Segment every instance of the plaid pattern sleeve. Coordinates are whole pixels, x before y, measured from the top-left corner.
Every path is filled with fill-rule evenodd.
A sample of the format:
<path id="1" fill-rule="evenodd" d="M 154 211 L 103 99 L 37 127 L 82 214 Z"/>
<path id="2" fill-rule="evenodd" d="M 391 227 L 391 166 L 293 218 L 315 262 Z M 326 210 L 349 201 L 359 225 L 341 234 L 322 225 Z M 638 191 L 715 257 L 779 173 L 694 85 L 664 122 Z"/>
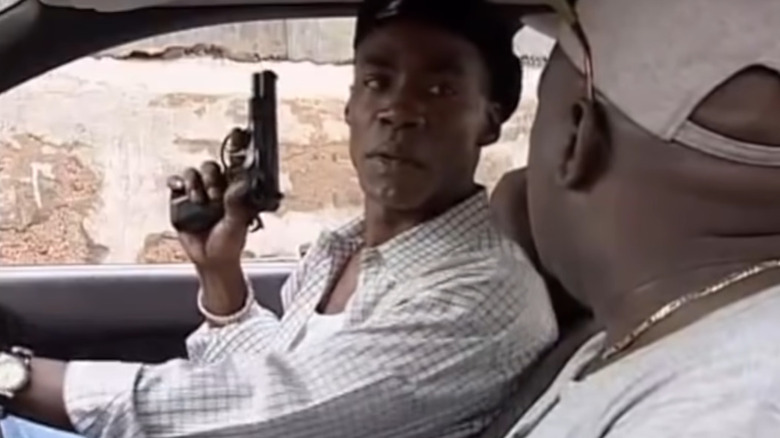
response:
<path id="1" fill-rule="evenodd" d="M 477 198 L 383 246 L 361 253 L 361 274 L 357 289 L 348 306 L 346 327 L 325 341 L 306 348 L 295 348 L 295 338 L 321 299 L 345 255 L 354 250 L 352 230 L 335 234 L 312 256 L 274 335 L 261 349 L 248 344 L 262 341 L 264 330 L 254 330 L 252 324 L 239 324 L 235 327 L 247 341 L 233 341 L 230 347 L 216 348 L 194 360 L 177 360 L 157 365 L 92 362 L 74 362 L 69 365 L 65 385 L 66 405 L 74 427 L 87 437 L 114 438 L 211 437 L 369 438 L 464 437 L 477 433 L 491 419 L 512 378 L 530 364 L 557 337 L 557 327 L 544 285 L 519 248 L 505 240 L 489 225 L 486 199 Z"/>

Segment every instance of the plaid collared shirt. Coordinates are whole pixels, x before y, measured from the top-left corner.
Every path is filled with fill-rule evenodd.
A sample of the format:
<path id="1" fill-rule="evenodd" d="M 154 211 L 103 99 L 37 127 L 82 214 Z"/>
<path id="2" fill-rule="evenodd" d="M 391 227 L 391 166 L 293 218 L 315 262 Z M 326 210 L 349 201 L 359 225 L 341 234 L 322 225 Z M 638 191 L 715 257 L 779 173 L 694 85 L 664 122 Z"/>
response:
<path id="1" fill-rule="evenodd" d="M 558 336 L 555 320 L 544 285 L 520 248 L 500 235 L 490 221 L 487 194 L 482 191 L 442 215 L 400 235 L 380 246 L 361 250 L 358 286 L 347 306 L 345 328 L 320 344 L 300 349 L 295 348 L 307 322 L 347 261 L 361 247 L 362 221 L 356 221 L 335 232 L 324 233 L 282 288 L 284 315 L 281 319 L 257 305 L 243 321 L 221 328 L 200 327 L 188 340 L 189 358 L 158 365 L 106 362 L 72 362 L 67 369 L 65 389 L 66 404 L 74 426 L 88 437 L 120 438 L 139 437 L 274 437 L 299 438 L 453 437 L 470 436 L 482 429 L 491 418 L 511 379 L 529 365 Z"/>

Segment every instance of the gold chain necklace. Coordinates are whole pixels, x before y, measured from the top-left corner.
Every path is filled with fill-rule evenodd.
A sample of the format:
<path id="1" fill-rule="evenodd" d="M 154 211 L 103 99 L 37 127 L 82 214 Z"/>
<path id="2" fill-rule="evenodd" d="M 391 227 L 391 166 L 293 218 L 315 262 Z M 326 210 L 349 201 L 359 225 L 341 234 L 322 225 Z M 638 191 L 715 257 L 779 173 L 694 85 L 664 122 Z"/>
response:
<path id="1" fill-rule="evenodd" d="M 601 355 L 601 361 L 607 360 L 624 350 L 633 343 L 643 334 L 652 327 L 688 303 L 717 293 L 734 284 L 763 272 L 769 269 L 780 267 L 780 259 L 765 261 L 739 272 L 730 275 L 721 281 L 702 290 L 685 295 L 665 305 L 645 320 L 625 337 L 604 351 Z"/>

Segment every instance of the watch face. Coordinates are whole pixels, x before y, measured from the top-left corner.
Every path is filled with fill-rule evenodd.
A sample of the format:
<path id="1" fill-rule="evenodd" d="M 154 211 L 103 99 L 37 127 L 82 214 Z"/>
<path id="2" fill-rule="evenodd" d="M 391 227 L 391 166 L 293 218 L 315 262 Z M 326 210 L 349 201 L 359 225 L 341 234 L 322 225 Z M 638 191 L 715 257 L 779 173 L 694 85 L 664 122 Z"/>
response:
<path id="1" fill-rule="evenodd" d="M 28 369 L 21 359 L 7 354 L 0 354 L 0 391 L 7 392 L 15 392 L 22 388 L 27 382 L 29 375 Z"/>

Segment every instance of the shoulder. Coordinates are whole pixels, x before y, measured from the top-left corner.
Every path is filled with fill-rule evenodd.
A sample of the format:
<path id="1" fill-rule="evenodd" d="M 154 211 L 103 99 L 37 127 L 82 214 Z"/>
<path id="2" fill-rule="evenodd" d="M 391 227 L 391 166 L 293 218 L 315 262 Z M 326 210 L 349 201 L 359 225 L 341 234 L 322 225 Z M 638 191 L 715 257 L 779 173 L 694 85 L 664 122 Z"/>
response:
<path id="1" fill-rule="evenodd" d="M 358 216 L 337 224 L 326 224 L 314 240 L 299 246 L 301 258 L 299 265 L 301 269 L 321 260 L 323 257 L 327 257 L 331 247 L 337 242 L 357 241 L 364 228 L 364 220 L 362 216 Z"/>
<path id="2" fill-rule="evenodd" d="M 631 361 L 628 386 L 633 388 L 622 393 L 624 398 L 627 393 L 634 393 L 634 406 L 616 421 L 615 437 L 663 436 L 672 430 L 676 436 L 766 436 L 769 430 L 773 433 L 780 429 L 780 357 L 780 346 L 775 337 L 780 331 L 780 288 L 775 288 L 733 304 L 658 343 Z"/>
<path id="3" fill-rule="evenodd" d="M 667 374 L 665 379 L 656 381 L 656 385 L 645 385 L 646 394 L 631 403 L 632 407 L 616 420 L 608 438 L 667 436 L 671 434 L 677 437 L 729 436 L 774 437 L 780 427 L 780 357 L 774 352 L 756 354 L 750 350 L 744 350 L 745 356 L 731 358 L 723 356 L 706 360 L 707 354 L 693 367 L 691 361 L 676 372 Z M 690 355 L 697 355 L 698 351 L 691 351 Z"/>
<path id="4" fill-rule="evenodd" d="M 712 372 L 728 367 L 774 367 L 780 372 L 780 342 L 777 342 L 776 334 L 780 332 L 780 286 L 776 286 L 742 299 L 714 312 L 659 343 L 659 347 L 667 347 L 682 359 L 680 364 L 687 364 L 696 369 L 706 369 Z M 700 350 L 701 354 L 691 355 L 691 349 Z"/>
<path id="5" fill-rule="evenodd" d="M 494 321 L 497 325 L 502 322 L 540 328 L 544 331 L 554 331 L 555 318 L 547 288 L 542 278 L 519 246 L 494 231 L 486 230 L 483 236 L 468 247 L 459 249 L 426 265 L 404 281 L 404 288 L 408 294 L 421 298 L 430 297 L 467 308 L 473 317 Z"/>
<path id="6" fill-rule="evenodd" d="M 479 287 L 511 294 L 518 298 L 528 294 L 547 295 L 546 287 L 541 277 L 521 247 L 500 233 L 494 226 L 490 225 L 485 227 L 472 241 L 455 249 L 447 254 L 421 266 L 416 275 L 418 282 L 428 287 L 457 288 Z"/>
<path id="7" fill-rule="evenodd" d="M 713 381 L 725 383 L 730 382 L 738 386 L 751 385 L 751 378 L 763 372 L 777 375 L 776 380 L 780 384 L 780 344 L 775 337 L 780 331 L 780 287 L 774 287 L 731 304 L 716 311 L 664 338 L 639 350 L 623 360 L 626 370 L 632 370 L 642 375 L 656 375 L 655 382 L 672 381 L 689 386 L 701 383 L 714 389 L 716 385 L 709 385 Z"/>

